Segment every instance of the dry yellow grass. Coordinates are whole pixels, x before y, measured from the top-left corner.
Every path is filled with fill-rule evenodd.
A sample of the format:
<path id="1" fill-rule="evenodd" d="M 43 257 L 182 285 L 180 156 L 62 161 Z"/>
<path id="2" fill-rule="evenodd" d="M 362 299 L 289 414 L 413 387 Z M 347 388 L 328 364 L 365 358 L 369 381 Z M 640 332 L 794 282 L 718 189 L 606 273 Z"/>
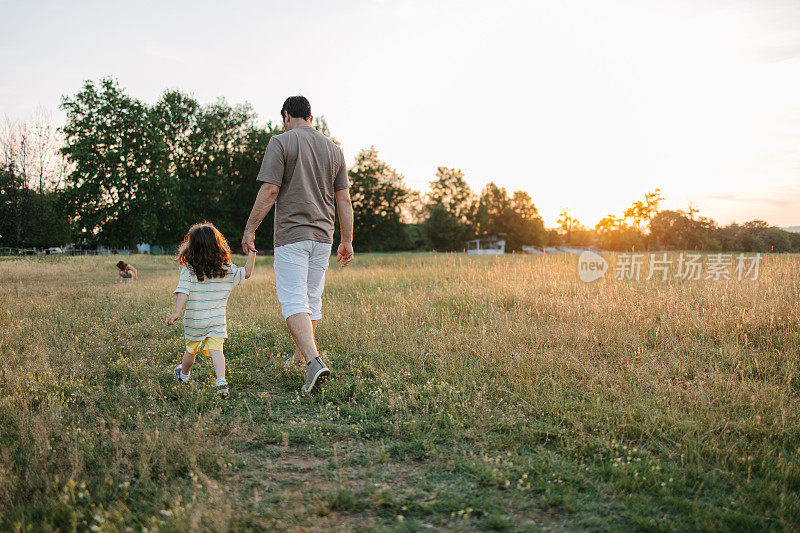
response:
<path id="1" fill-rule="evenodd" d="M 329 270 L 319 341 L 335 373 L 322 395 L 298 397 L 299 378 L 282 369 L 279 356 L 289 354 L 290 341 L 280 317 L 269 260 L 259 260 L 255 276 L 230 298 L 228 355 L 232 397 L 227 403 L 215 398 L 208 385 L 212 372 L 202 361 L 191 389 L 176 388 L 168 373 L 181 352 L 180 331 L 161 325 L 171 306 L 177 269 L 169 257 L 133 257 L 141 280 L 114 286 L 114 257 L 0 260 L 0 370 L 0 527 L 173 529 L 450 527 L 527 529 L 545 526 L 660 529 L 797 529 L 800 518 L 800 410 L 799 393 L 800 256 L 766 256 L 758 281 L 615 281 L 612 275 L 588 285 L 578 280 L 575 257 L 470 257 L 462 255 L 401 254 L 361 256 L 351 268 Z"/>

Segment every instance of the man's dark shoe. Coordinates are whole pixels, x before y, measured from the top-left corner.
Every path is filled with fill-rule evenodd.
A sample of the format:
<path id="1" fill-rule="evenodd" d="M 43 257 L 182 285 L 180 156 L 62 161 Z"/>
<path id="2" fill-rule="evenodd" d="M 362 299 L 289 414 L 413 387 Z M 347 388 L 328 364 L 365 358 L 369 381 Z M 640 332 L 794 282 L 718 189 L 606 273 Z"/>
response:
<path id="1" fill-rule="evenodd" d="M 305 380 L 305 383 L 302 387 L 302 392 L 309 393 L 313 391 L 330 375 L 330 371 L 326 365 L 322 361 L 319 356 L 307 364 Z"/>

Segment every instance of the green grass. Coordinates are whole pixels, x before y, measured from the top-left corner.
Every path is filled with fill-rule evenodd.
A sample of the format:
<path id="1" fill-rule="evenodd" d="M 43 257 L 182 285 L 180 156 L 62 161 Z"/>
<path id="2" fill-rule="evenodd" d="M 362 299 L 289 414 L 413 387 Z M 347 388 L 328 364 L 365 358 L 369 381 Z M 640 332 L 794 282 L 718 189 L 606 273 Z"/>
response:
<path id="1" fill-rule="evenodd" d="M 759 281 L 579 282 L 574 257 L 475 257 L 429 254 L 363 255 L 347 270 L 331 265 L 317 341 L 334 374 L 319 395 L 300 395 L 301 377 L 282 367 L 293 346 L 279 312 L 270 259 L 259 259 L 254 277 L 232 294 L 228 310 L 229 338 L 225 346 L 231 395 L 226 401 L 214 396 L 211 361 L 199 356 L 190 387 L 177 386 L 170 373 L 183 350 L 181 328 L 162 325 L 172 308 L 178 268 L 170 257 L 131 256 L 141 280 L 113 285 L 116 257 L 0 259 L 0 530 L 378 530 L 469 529 L 523 531 L 549 528 L 591 530 L 798 530 L 800 522 L 800 308 L 800 256 L 765 257 Z"/>

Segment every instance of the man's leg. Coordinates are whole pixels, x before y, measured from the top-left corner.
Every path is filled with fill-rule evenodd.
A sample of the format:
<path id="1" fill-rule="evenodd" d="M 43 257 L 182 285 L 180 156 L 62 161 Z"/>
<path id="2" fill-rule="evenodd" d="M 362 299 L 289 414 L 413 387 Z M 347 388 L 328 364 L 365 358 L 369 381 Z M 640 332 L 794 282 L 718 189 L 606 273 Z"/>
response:
<path id="1" fill-rule="evenodd" d="M 308 313 L 297 313 L 286 318 L 286 322 L 296 347 L 299 348 L 300 354 L 305 361 L 310 362 L 319 356 L 314 336 L 314 326 Z"/>
<path id="2" fill-rule="evenodd" d="M 295 342 L 294 347 L 294 360 L 298 362 L 304 361 L 304 358 L 297 344 Z M 312 327 L 314 338 L 315 334 L 318 320 L 312 320 Z"/>
<path id="3" fill-rule="evenodd" d="M 307 287 L 309 302 L 312 312 L 312 319 L 318 319 L 321 315 L 321 299 L 325 283 L 325 274 L 329 266 L 332 245 L 327 243 L 313 242 L 309 260 L 307 279 Z"/>
<path id="4" fill-rule="evenodd" d="M 303 241 L 274 248 L 274 267 L 278 297 L 282 309 L 282 313 L 286 321 L 295 344 L 295 356 L 306 362 L 316 357 L 316 348 L 314 344 L 314 327 L 309 318 L 311 311 L 308 305 L 307 290 L 307 280 L 310 254 L 312 245 L 311 241 Z M 308 339 L 310 339 L 313 349 L 309 352 Z M 314 353 L 310 358 L 306 357 L 308 353 Z"/>
<path id="5" fill-rule="evenodd" d="M 302 392 L 306 393 L 310 393 L 317 389 L 320 383 L 330 375 L 330 371 L 319 356 L 314 336 L 314 329 L 310 313 L 297 313 L 288 317 L 286 321 L 295 342 L 306 361 L 305 379 L 305 383 L 301 388 Z"/>
<path id="6" fill-rule="evenodd" d="M 311 311 L 312 334 L 316 340 L 317 328 L 317 323 L 322 317 L 322 292 L 325 287 L 325 272 L 328 268 L 331 252 L 331 245 L 319 242 L 313 242 L 311 245 L 311 253 L 308 259 L 308 273 L 306 280 L 308 302 L 308 306 Z M 301 360 L 302 355 L 296 343 L 294 344 L 294 356 L 295 360 Z"/>
<path id="7" fill-rule="evenodd" d="M 315 333 L 317 323 L 322 317 L 322 295 L 324 290 L 325 280 L 325 273 L 328 268 L 331 250 L 331 245 L 325 243 L 313 242 L 309 262 L 307 278 L 307 298 L 310 311 L 310 317 L 313 324 Z"/>

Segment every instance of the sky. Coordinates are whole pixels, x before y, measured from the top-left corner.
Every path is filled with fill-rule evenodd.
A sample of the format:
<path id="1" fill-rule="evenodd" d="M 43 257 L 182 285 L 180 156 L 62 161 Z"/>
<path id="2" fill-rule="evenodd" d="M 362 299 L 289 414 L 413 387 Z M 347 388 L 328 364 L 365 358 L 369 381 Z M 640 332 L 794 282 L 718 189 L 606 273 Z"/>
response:
<path id="1" fill-rule="evenodd" d="M 309 97 L 314 115 L 323 115 L 351 163 L 359 150 L 375 145 L 381 158 L 405 176 L 405 184 L 425 192 L 439 165 L 460 168 L 476 193 L 492 180 L 509 191 L 527 190 L 548 226 L 554 226 L 562 207 L 590 227 L 607 214 L 618 214 L 649 191 L 660 187 L 667 208 L 684 209 L 690 204 L 722 224 L 759 218 L 779 226 L 800 225 L 800 1 L 650 0 L 469 1 L 309 0 L 216 3 L 200 1 L 54 2 L 0 0 L 0 114 L 19 120 L 31 117 L 38 106 L 51 111 L 56 122 L 63 123 L 60 96 L 75 94 L 85 81 L 113 75 L 130 95 L 153 104 L 166 89 L 181 89 L 207 104 L 223 96 L 231 104 L 251 102 L 262 123 L 278 120 L 284 98 L 299 93 Z"/>

